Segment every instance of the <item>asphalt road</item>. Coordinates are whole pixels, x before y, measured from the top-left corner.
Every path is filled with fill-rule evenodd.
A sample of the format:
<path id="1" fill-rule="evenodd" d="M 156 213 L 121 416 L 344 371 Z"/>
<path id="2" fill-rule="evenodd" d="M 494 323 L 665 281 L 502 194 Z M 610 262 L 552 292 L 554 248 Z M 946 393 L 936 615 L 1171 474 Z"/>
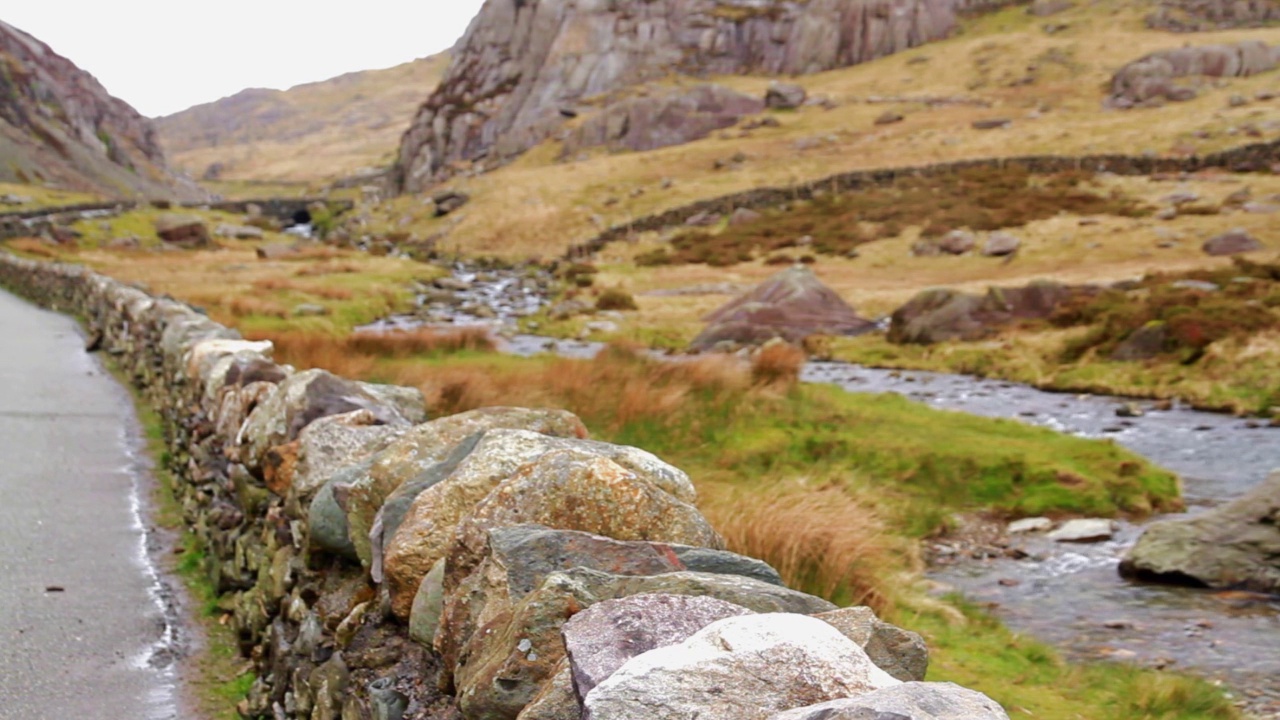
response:
<path id="1" fill-rule="evenodd" d="M 138 462 L 136 422 L 128 394 L 83 349 L 82 338 L 71 319 L 36 308 L 0 290 L 0 718 L 31 720 L 61 719 L 154 720 L 176 717 L 173 667 L 165 667 L 154 650 L 166 644 L 168 632 L 156 574 L 145 551 L 145 536 L 139 514 L 139 484 L 146 467 Z"/>

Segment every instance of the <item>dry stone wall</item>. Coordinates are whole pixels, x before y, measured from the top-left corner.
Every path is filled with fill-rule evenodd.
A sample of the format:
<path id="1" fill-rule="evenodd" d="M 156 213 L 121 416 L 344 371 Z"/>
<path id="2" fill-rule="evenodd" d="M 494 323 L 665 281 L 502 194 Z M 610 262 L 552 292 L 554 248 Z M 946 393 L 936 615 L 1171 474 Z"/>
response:
<path id="1" fill-rule="evenodd" d="M 755 718 L 829 716 L 808 706 L 840 700 L 897 709 L 919 701 L 931 718 L 1008 719 L 999 706 L 982 695 L 923 680 L 928 655 L 920 636 L 880 621 L 866 608 L 839 609 L 826 601 L 788 588 L 768 564 L 726 551 L 719 535 L 696 509 L 694 485 L 686 474 L 643 450 L 592 441 L 578 418 L 562 410 L 493 407 L 429 421 L 417 390 L 356 382 L 317 370 L 300 372 L 272 361 L 270 343 L 248 341 L 180 302 L 155 296 L 79 267 L 35 262 L 0 253 L 0 284 L 41 304 L 83 318 L 93 346 L 109 354 L 162 419 L 171 470 L 185 519 L 205 550 L 203 567 L 221 595 L 218 603 L 257 679 L 237 709 L 244 718 L 347 720 L 460 717 L 477 720 L 655 717 Z"/>
<path id="2" fill-rule="evenodd" d="M 598 252 L 612 242 L 628 239 L 638 234 L 685 224 L 697 216 L 728 216 L 738 209 L 759 210 L 792 202 L 810 200 L 824 193 L 843 193 L 871 187 L 889 185 L 901 178 L 942 176 L 973 169 L 1020 169 L 1032 174 L 1050 174 L 1071 171 L 1081 171 L 1132 176 L 1192 173 L 1213 169 L 1235 172 L 1280 172 L 1280 141 L 1251 144 L 1203 156 L 1179 157 L 1158 157 L 1119 155 L 1061 156 L 1019 156 L 1003 158 L 983 158 L 920 166 L 851 171 L 797 185 L 780 187 L 761 187 L 683 205 L 610 227 L 587 241 L 570 246 L 566 255 L 570 258 L 585 257 Z"/>

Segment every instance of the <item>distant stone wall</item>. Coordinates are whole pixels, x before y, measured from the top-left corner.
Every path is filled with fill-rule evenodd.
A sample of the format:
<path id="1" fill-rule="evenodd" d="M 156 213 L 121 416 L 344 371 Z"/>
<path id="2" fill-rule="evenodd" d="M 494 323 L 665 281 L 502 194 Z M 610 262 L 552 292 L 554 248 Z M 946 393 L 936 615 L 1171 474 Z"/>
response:
<path id="1" fill-rule="evenodd" d="M 979 693 L 923 679 L 928 655 L 919 636 L 880 621 L 866 608 L 839 609 L 824 600 L 788 589 L 768 564 L 722 550 L 723 540 L 694 507 L 695 490 L 687 475 L 643 450 L 589 441 L 580 420 L 565 411 L 492 407 L 428 422 L 418 390 L 353 382 L 322 371 L 298 371 L 271 361 L 271 344 L 249 342 L 181 302 L 158 297 L 76 266 L 34 262 L 0 252 L 0 284 L 48 307 L 82 317 L 94 346 L 109 354 L 160 415 L 184 519 L 206 549 L 205 570 L 221 595 L 218 604 L 258 678 L 237 710 L 246 718 L 370 719 L 445 718 L 545 720 L 673 718 L 815 720 L 831 710 L 795 708 L 834 699 L 855 718 L 882 707 L 952 709 L 948 717 L 1008 720 L 998 705 Z"/>
<path id="2" fill-rule="evenodd" d="M 1020 168 L 1034 174 L 1049 174 L 1071 171 L 1107 172 L 1127 176 L 1186 173 L 1217 168 L 1235 172 L 1271 171 L 1280 161 L 1280 140 L 1248 145 L 1209 155 L 1180 158 L 1113 155 L 1067 156 L 1028 156 L 967 160 L 923 166 L 851 171 L 793 186 L 755 188 L 677 207 L 609 228 L 593 238 L 570 248 L 566 257 L 574 258 L 585 257 L 600 251 L 610 243 L 643 233 L 680 225 L 696 215 L 710 213 L 730 214 L 738 207 L 757 210 L 797 201 L 810 200 L 821 192 L 839 193 L 892 184 L 900 178 L 941 176 L 972 169 L 997 169 Z"/>
<path id="3" fill-rule="evenodd" d="M 112 216 L 150 206 L 152 203 L 135 203 L 108 202 L 104 203 L 86 203 L 26 210 L 0 212 L 0 241 L 27 236 L 40 236 L 49 232 L 54 226 L 71 224 L 79 220 L 93 217 Z M 298 211 L 306 210 L 314 203 L 322 203 L 337 215 L 354 209 L 354 202 L 349 200 L 331 200 L 323 198 L 266 198 L 262 199 L 208 203 L 202 202 L 174 203 L 176 207 L 193 208 L 204 208 L 238 214 L 246 214 L 250 206 L 257 206 L 265 216 L 290 223 Z"/>

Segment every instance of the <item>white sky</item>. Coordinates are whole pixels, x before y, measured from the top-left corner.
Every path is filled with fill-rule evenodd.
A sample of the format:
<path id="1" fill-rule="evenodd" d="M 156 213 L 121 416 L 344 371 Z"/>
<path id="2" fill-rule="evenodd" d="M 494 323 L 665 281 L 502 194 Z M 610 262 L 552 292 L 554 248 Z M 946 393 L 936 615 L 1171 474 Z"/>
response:
<path id="1" fill-rule="evenodd" d="M 248 87 L 285 88 L 354 71 L 390 67 L 452 47 L 479 9 L 483 0 L 355 0 L 339 4 L 329 0 L 218 0 L 198 3 L 182 0 L 37 0 L 2 3 L 0 19 L 36 37 L 95 76 L 109 91 L 148 116 L 161 116 L 225 97 Z"/>

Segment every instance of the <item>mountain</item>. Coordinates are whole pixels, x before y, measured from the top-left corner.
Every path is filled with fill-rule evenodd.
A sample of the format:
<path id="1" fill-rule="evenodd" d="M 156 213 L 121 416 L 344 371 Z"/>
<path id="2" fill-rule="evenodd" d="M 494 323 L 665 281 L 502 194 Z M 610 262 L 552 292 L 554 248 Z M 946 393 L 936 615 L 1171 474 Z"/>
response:
<path id="1" fill-rule="evenodd" d="M 30 35 L 0 21 L 0 182 L 48 183 L 109 196 L 193 199 L 203 196 L 201 189 L 169 170 L 153 124 L 126 103 L 111 96 L 95 78 Z"/>
<path id="2" fill-rule="evenodd" d="M 802 3 L 749 0 L 654 0 L 642 3 L 578 3 L 571 0 L 488 0 L 455 49 L 455 59 L 436 92 L 423 105 L 401 144 L 396 173 L 401 190 L 416 191 L 465 167 L 490 168 L 503 163 L 548 138 L 582 110 L 581 104 L 644 81 L 675 75 L 807 74 L 858 64 L 949 36 L 955 27 L 956 13 L 965 0 L 814 0 Z"/>
<path id="3" fill-rule="evenodd" d="M 197 106 L 157 120 L 162 143 L 179 167 L 200 178 L 237 180 L 308 181 L 348 176 L 371 167 L 390 165 L 398 143 L 421 100 L 435 88 L 449 59 L 443 53 L 386 69 L 350 73 L 324 81 L 296 86 L 286 91 L 249 89 L 215 102 Z"/>

